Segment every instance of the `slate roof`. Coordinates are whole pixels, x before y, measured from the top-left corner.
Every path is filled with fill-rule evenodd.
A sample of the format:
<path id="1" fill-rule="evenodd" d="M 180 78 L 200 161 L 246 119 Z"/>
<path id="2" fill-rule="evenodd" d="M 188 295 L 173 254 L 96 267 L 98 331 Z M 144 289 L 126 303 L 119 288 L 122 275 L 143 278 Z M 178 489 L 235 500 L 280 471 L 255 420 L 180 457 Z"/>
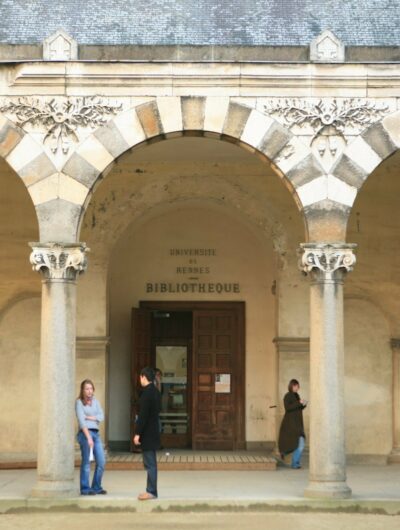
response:
<path id="1" fill-rule="evenodd" d="M 38 44 L 61 27 L 81 44 L 106 45 L 191 45 L 288 46 L 308 45 L 312 39 L 326 29 L 330 29 L 348 46 L 400 46 L 400 0 L 0 0 L 0 43 L 17 44 Z"/>

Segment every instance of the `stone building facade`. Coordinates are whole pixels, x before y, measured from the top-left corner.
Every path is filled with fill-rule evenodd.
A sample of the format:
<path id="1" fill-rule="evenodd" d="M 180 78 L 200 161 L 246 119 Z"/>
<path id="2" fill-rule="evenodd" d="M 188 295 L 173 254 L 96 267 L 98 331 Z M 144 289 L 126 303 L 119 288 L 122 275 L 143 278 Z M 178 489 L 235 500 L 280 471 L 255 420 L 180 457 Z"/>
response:
<path id="1" fill-rule="evenodd" d="M 398 461 L 400 448 L 399 245 L 400 221 L 397 215 L 400 157 L 400 74 L 397 43 L 369 34 L 356 46 L 338 38 L 328 23 L 320 30 L 287 42 L 221 38 L 221 43 L 206 35 L 174 41 L 134 41 L 135 35 L 118 42 L 85 39 L 66 16 L 63 24 L 51 17 L 54 32 L 38 43 L 36 35 L 13 36 L 11 23 L 0 44 L 0 147 L 2 260 L 0 274 L 0 396 L 5 405 L 0 415 L 0 457 L 20 459 L 38 453 L 38 482 L 33 494 L 44 496 L 74 494 L 74 401 L 80 381 L 88 376 L 96 382 L 96 393 L 106 408 L 105 439 L 109 449 L 129 450 L 134 393 L 132 380 L 143 363 L 158 361 L 157 352 L 178 356 L 179 368 L 164 367 L 166 382 L 172 385 L 170 406 L 179 411 L 186 402 L 185 428 L 174 432 L 191 447 L 274 449 L 282 413 L 281 399 L 289 379 L 297 376 L 310 403 L 306 417 L 310 456 L 310 480 L 306 495 L 346 497 L 351 494 L 346 482 L 345 457 L 358 461 Z M 176 317 L 180 336 L 155 321 Z M 187 391 L 183 397 L 175 388 L 183 384 Z M 215 428 L 211 442 L 203 433 Z"/>

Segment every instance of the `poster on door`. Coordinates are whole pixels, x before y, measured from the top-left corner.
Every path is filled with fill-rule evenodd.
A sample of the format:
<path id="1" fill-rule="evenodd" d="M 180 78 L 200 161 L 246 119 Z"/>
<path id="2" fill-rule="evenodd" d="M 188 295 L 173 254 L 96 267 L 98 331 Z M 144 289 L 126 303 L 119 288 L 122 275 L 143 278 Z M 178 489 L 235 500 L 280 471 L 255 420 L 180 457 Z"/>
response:
<path id="1" fill-rule="evenodd" d="M 216 374 L 215 377 L 215 393 L 230 393 L 231 391 L 231 374 Z"/>

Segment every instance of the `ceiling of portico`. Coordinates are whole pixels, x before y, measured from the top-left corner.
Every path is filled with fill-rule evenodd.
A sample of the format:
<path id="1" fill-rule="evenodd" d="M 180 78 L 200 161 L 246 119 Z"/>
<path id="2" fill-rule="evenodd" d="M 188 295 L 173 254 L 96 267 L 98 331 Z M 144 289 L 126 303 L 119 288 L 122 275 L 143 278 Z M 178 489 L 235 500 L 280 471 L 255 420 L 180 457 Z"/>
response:
<path id="1" fill-rule="evenodd" d="M 111 249 L 118 237 L 122 235 L 129 225 L 175 204 L 196 203 L 205 206 L 223 208 L 244 222 L 262 237 L 272 240 L 275 249 L 283 258 L 289 249 L 296 249 L 299 242 L 304 240 L 304 227 L 302 218 L 290 193 L 270 166 L 253 155 L 238 147 L 229 143 L 207 138 L 184 137 L 172 139 L 137 149 L 122 156 L 94 194 L 84 217 L 80 239 L 88 244 L 92 250 L 90 259 L 91 266 L 102 267 L 107 263 Z"/>

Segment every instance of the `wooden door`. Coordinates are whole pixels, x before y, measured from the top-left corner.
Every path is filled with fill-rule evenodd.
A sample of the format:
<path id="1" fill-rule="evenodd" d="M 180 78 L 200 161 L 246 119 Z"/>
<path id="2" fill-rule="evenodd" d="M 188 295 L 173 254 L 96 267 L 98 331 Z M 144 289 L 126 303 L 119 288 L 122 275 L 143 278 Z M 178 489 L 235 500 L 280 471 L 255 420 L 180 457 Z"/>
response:
<path id="1" fill-rule="evenodd" d="M 239 360 L 238 313 L 233 310 L 195 310 L 193 316 L 193 363 L 192 382 L 193 386 L 192 431 L 192 444 L 194 449 L 214 449 L 231 450 L 241 448 L 241 433 L 242 417 L 240 392 L 244 391 L 242 383 L 244 373 L 240 372 L 241 366 Z M 230 377 L 230 384 L 226 383 Z"/>
<path id="2" fill-rule="evenodd" d="M 131 426 L 130 449 L 132 452 L 134 448 L 133 442 L 135 418 L 138 413 L 138 403 L 140 388 L 140 382 L 139 378 L 140 372 L 144 367 L 152 365 L 151 360 L 151 313 L 148 309 L 136 308 L 132 308 L 132 347 L 131 370 Z"/>

